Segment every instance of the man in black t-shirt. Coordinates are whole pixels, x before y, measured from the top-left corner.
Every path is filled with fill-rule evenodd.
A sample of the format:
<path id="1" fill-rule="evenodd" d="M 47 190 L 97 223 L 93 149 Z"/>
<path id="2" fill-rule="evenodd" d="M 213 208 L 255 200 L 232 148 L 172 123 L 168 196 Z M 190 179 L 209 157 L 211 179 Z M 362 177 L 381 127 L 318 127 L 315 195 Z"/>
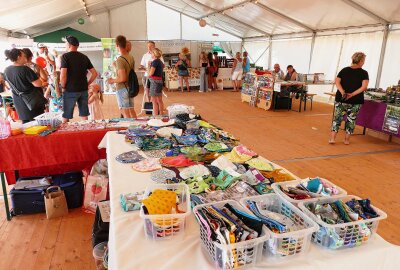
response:
<path id="1" fill-rule="evenodd" d="M 87 120 L 89 115 L 88 100 L 88 86 L 97 78 L 97 73 L 91 62 L 87 56 L 77 51 L 79 46 L 79 42 L 77 38 L 72 36 L 68 36 L 64 39 L 68 50 L 61 58 L 61 65 L 60 82 L 63 89 L 63 122 L 67 122 L 73 118 L 73 113 L 76 102 L 78 105 L 79 115 L 83 120 Z M 87 78 L 87 73 L 89 69 L 91 76 L 88 82 Z"/>

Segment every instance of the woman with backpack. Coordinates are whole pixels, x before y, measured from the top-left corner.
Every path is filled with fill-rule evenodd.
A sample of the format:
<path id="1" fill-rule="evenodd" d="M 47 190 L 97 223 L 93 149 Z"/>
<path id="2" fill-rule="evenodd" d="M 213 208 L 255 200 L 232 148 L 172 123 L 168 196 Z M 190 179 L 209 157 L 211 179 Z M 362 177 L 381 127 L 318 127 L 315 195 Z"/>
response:
<path id="1" fill-rule="evenodd" d="M 125 36 L 119 35 L 115 39 L 117 49 L 121 55 L 116 59 L 117 78 L 109 78 L 108 81 L 109 84 L 116 84 L 117 93 L 116 93 L 118 105 L 122 114 L 124 118 L 138 118 L 134 109 L 134 99 L 129 96 L 129 74 L 132 68 L 134 69 L 135 62 L 133 56 L 130 55 L 127 50 L 127 41 Z"/>

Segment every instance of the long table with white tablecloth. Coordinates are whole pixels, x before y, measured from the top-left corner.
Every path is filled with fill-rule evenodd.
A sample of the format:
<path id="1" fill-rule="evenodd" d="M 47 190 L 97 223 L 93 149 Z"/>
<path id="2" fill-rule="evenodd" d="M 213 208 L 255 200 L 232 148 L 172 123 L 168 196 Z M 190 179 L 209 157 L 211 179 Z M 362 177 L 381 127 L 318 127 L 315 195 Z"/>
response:
<path id="1" fill-rule="evenodd" d="M 139 211 L 131 212 L 124 212 L 120 205 L 119 198 L 121 193 L 136 192 L 142 191 L 148 186 L 153 184 L 149 173 L 139 173 L 130 168 L 130 164 L 123 164 L 116 161 L 115 157 L 124 152 L 136 150 L 135 146 L 125 142 L 124 137 L 116 132 L 108 132 L 99 146 L 107 148 L 107 153 L 110 187 L 110 205 L 111 209 L 109 243 L 109 270 L 146 270 L 150 269 L 165 270 L 179 270 L 184 269 L 197 270 L 214 269 L 213 263 L 202 249 L 199 234 L 199 228 L 193 215 L 189 215 L 184 238 L 179 241 L 172 240 L 154 241 L 147 239 L 144 234 L 143 222 L 139 215 Z M 376 270 L 380 269 L 385 270 L 397 269 L 400 264 L 400 247 L 392 245 L 376 234 L 366 245 L 357 248 L 333 251 L 323 249 L 315 245 L 311 245 L 310 251 L 304 255 L 298 258 L 276 262 L 261 265 L 255 269 L 331 270 L 344 269 Z"/>

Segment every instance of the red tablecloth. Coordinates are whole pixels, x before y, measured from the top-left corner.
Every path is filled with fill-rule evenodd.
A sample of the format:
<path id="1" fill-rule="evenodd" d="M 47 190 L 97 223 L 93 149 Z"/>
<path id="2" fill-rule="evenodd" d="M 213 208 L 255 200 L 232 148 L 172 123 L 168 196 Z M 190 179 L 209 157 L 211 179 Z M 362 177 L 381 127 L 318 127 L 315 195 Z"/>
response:
<path id="1" fill-rule="evenodd" d="M 75 132 L 56 132 L 47 136 L 27 135 L 23 135 L 13 136 L 0 141 L 0 172 L 6 172 L 8 185 L 15 183 L 14 171 L 18 169 L 20 176 L 27 176 L 46 175 L 62 173 L 90 168 L 97 160 L 107 157 L 104 149 L 98 149 L 99 144 L 109 129 L 102 130 Z"/>

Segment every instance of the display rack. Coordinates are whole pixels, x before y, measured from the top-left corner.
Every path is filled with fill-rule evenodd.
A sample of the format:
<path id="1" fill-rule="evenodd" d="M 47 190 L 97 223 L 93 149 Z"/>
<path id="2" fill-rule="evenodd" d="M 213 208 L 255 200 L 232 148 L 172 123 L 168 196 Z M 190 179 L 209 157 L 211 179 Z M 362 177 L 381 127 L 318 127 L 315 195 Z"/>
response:
<path id="1" fill-rule="evenodd" d="M 242 88 L 241 97 L 241 102 L 248 102 L 252 106 L 264 109 L 264 110 L 268 110 L 272 107 L 273 95 L 274 78 L 271 74 L 257 75 L 253 73 L 247 73 L 245 76 Z"/>

